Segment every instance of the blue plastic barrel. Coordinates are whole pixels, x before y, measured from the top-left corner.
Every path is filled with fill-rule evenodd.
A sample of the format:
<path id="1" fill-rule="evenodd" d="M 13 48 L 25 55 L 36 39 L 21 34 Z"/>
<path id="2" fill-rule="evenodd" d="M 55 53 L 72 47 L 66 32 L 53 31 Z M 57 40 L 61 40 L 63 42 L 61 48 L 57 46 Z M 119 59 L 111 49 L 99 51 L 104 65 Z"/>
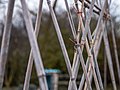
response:
<path id="1" fill-rule="evenodd" d="M 53 83 L 52 82 L 54 73 L 55 74 L 59 74 L 60 72 L 60 70 L 58 69 L 45 69 L 46 77 L 49 90 L 53 90 Z"/>

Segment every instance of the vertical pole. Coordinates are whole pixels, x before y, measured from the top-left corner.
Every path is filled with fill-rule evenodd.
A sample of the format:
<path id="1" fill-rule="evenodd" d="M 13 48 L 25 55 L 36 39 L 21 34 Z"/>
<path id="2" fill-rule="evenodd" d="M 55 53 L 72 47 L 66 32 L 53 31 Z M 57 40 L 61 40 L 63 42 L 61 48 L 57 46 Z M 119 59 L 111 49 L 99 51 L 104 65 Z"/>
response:
<path id="1" fill-rule="evenodd" d="M 7 62 L 7 58 L 9 45 L 10 37 L 11 33 L 12 21 L 13 12 L 15 0 L 9 0 L 7 13 L 6 20 L 4 27 L 4 30 L 3 35 L 1 48 L 0 59 L 0 90 L 2 90 L 3 83 L 4 81 L 5 67 Z"/>

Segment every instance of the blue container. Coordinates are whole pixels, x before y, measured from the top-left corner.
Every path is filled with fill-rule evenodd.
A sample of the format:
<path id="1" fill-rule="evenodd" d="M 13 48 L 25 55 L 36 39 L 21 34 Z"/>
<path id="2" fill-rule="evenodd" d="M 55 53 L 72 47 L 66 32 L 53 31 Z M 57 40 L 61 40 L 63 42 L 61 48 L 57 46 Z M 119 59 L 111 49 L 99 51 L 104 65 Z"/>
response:
<path id="1" fill-rule="evenodd" d="M 52 76 L 55 74 L 59 74 L 60 72 L 60 70 L 56 69 L 45 69 L 46 77 L 49 90 L 53 90 L 53 85 L 52 81 L 54 77 Z"/>

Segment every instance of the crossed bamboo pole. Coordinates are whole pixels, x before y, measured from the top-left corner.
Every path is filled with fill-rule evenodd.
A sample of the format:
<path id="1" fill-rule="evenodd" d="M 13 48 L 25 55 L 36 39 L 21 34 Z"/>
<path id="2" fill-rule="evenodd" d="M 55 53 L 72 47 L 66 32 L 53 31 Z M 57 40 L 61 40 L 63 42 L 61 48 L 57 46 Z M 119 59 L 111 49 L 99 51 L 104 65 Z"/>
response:
<path id="1" fill-rule="evenodd" d="M 28 64 L 26 73 L 24 85 L 23 90 L 29 90 L 29 86 L 30 80 L 32 69 L 33 63 L 33 59 L 34 59 L 32 54 L 32 50 L 31 49 L 30 54 Z M 34 31 L 36 35 L 37 38 L 39 33 L 41 21 L 42 11 L 43 0 L 40 0 L 39 5 L 39 9 L 38 10 L 36 23 L 35 27 L 35 31 Z"/>
<path id="2" fill-rule="evenodd" d="M 42 90 L 48 90 L 47 82 L 46 79 L 43 65 L 41 56 L 39 50 L 36 38 L 33 27 L 32 22 L 31 18 L 30 20 L 30 15 L 28 10 L 27 7 L 25 0 L 21 0 L 22 7 L 23 13 L 24 18 L 26 26 L 29 39 L 32 50 L 33 57 L 35 62 L 36 69 L 39 81 L 40 87 Z"/>
<path id="3" fill-rule="evenodd" d="M 100 75 L 100 72 L 98 71 L 98 75 L 100 75 L 100 76 L 97 77 L 100 77 L 99 79 L 99 82 L 101 84 L 101 90 L 104 90 L 104 88 L 103 88 L 102 80 L 101 80 L 101 75 Z M 92 73 L 91 73 L 91 66 L 89 66 L 88 71 L 90 72 L 88 74 L 89 74 L 90 80 L 92 82 Z M 99 49 L 98 50 L 96 50 L 96 52 L 94 51 L 95 45 L 94 45 L 94 48 L 93 47 L 92 54 L 94 52 L 95 53 L 99 51 Z M 94 57 L 94 60 L 97 60 L 97 58 L 95 57 L 95 54 L 94 55 L 93 57 Z M 86 90 L 86 87 L 87 87 L 85 82 L 85 84 L 84 90 Z M 104 29 L 104 28 L 101 28 Z M 98 63 L 98 62 L 95 62 Z M 98 65 L 98 64 L 95 64 Z M 101 33 L 101 32 L 100 33 Z M 99 41 L 100 42 L 100 41 Z M 96 43 L 97 43 L 97 42 Z M 97 45 L 97 44 L 96 44 Z M 96 67 L 96 66 L 95 66 Z M 96 71 L 97 71 L 97 70 Z"/>
<path id="4" fill-rule="evenodd" d="M 70 14 L 69 13 L 69 15 L 70 15 Z M 73 33 L 73 35 L 74 35 L 74 34 Z M 78 33 L 78 35 L 79 35 L 79 34 Z M 79 40 L 79 37 L 78 38 Z"/>
<path id="5" fill-rule="evenodd" d="M 112 64 L 111 64 L 111 67 L 109 63 L 109 66 L 111 69 L 110 69 L 110 72 L 111 72 L 111 79 L 112 79 L 113 87 L 114 87 L 114 90 L 116 90 L 116 84 L 114 80 L 116 80 L 114 79 L 114 72 L 113 73 Z M 104 10 L 102 11 L 100 16 L 101 16 L 101 18 L 99 18 L 99 23 L 98 22 L 97 29 L 95 30 L 97 32 L 95 33 L 95 39 L 96 39 L 98 32 L 99 29 L 98 28 L 100 27 L 101 20 L 100 19 L 103 17 Z M 110 63 L 111 62 L 111 60 L 107 62 Z M 104 30 L 104 26 L 102 25 Z M 100 43 L 101 41 L 99 43 L 99 46 L 100 46 Z M 103 7 L 103 9 L 106 7 Z M 101 35 L 101 38 L 102 38 L 102 35 Z M 99 47 L 97 49 L 99 49 Z M 95 51 L 97 51 L 95 50 Z M 104 5 L 105 6 L 105 5 Z M 95 41 L 96 41 L 96 40 Z M 102 88 L 103 89 L 103 88 Z M 80 89 L 81 90 L 81 89 Z"/>
<path id="6" fill-rule="evenodd" d="M 33 65 L 33 61 L 32 50 L 29 57 L 29 59 L 27 69 L 25 79 L 23 90 L 28 90 L 29 89 L 30 79 Z M 35 29 L 36 37 L 38 37 L 38 35 L 40 28 L 41 20 L 42 12 L 43 0 L 41 0 L 39 3 L 39 9 L 38 10 L 36 24 Z M 58 0 L 56 0 L 53 5 L 54 10 L 57 2 L 57 1 Z M 50 21 L 50 20 L 49 19 L 49 21 Z"/>
<path id="7" fill-rule="evenodd" d="M 47 3 L 49 7 L 51 16 L 52 17 L 53 23 L 54 24 L 57 35 L 61 48 L 63 54 L 66 64 L 68 71 L 68 72 L 70 76 L 71 80 L 73 80 L 73 82 L 72 82 L 75 90 L 77 90 L 76 82 L 74 81 L 74 77 L 72 73 L 73 72 L 71 68 L 71 65 L 69 57 L 64 43 L 60 29 L 59 25 L 58 24 L 57 20 L 52 7 L 51 5 L 51 1 L 49 0 L 47 0 Z"/>
<path id="8" fill-rule="evenodd" d="M 85 79 L 86 79 L 84 90 L 89 89 L 87 90 L 92 90 L 91 84 L 92 80 L 92 76 L 93 77 L 95 82 L 96 88 L 98 90 L 104 90 L 102 81 L 98 65 L 97 58 L 99 52 L 100 46 L 103 37 L 105 48 L 106 56 L 108 63 L 111 78 L 114 90 L 117 90 L 116 84 L 113 67 L 110 49 L 109 42 L 107 34 L 107 31 L 105 27 L 105 20 L 102 19 L 105 18 L 109 19 L 109 17 L 106 11 L 108 0 L 105 0 L 103 7 L 101 9 L 97 6 L 102 1 L 94 0 L 91 1 L 87 0 L 80 0 L 78 1 L 82 2 L 82 8 L 80 13 L 78 5 L 77 0 L 75 0 L 75 2 L 76 8 L 78 12 L 78 20 L 79 18 L 78 28 L 76 32 L 74 24 L 72 17 L 67 0 L 65 0 L 65 4 L 67 9 L 68 16 L 70 25 L 74 40 L 75 40 L 75 51 L 73 61 L 73 65 L 71 66 L 70 60 L 66 49 L 58 23 L 50 0 L 47 0 L 47 1 L 55 28 L 60 45 L 63 53 L 70 78 L 68 89 L 69 90 L 77 90 L 76 80 L 80 63 L 81 63 L 83 71 L 83 73 L 81 81 L 78 90 L 81 90 L 83 87 Z M 23 13 L 24 18 L 31 47 L 31 50 L 25 80 L 24 85 L 24 89 L 22 90 L 28 90 L 29 88 L 29 84 L 31 75 L 33 60 L 35 61 L 35 64 L 39 81 L 40 88 L 43 90 L 48 90 L 44 69 L 42 62 L 41 54 L 40 54 L 36 38 L 38 34 L 40 27 L 42 11 L 42 8 L 43 0 L 40 0 L 35 29 L 35 31 L 34 31 L 31 19 L 30 20 L 30 15 L 25 0 L 21 0 L 22 7 Z M 10 35 L 11 33 L 12 17 L 14 6 L 14 4 L 15 0 L 9 0 L 6 21 L 5 25 L 4 30 L 1 48 L 0 59 L 0 90 L 2 89 L 4 78 L 5 68 L 7 60 L 7 57 L 9 45 Z M 112 20 L 110 20 L 112 31 L 112 36 L 114 48 L 115 57 L 117 65 L 117 69 L 119 81 L 120 81 L 120 68 L 119 63 L 116 43 L 115 39 L 114 28 Z M 93 39 L 89 26 L 93 12 L 99 15 L 98 23 L 97 24 L 96 28 L 93 33 Z M 88 7 L 89 11 L 86 16 L 85 24 L 84 26 L 81 14 L 82 15 L 81 13 L 82 12 L 84 7 Z M 82 54 L 84 47 L 85 44 L 87 52 L 88 53 L 88 57 L 85 65 L 84 59 Z M 80 38 L 80 32 L 82 32 L 81 41 L 79 44 Z M 96 6 L 95 1 L 97 2 L 97 5 Z M 88 35 L 88 41 L 87 38 L 86 38 Z M 95 7 L 96 9 L 93 8 Z M 98 11 L 95 10 L 97 9 Z M 89 45 L 90 42 L 90 47 Z"/>
<path id="9" fill-rule="evenodd" d="M 108 60 L 108 64 L 110 72 L 112 82 L 114 90 L 116 90 L 116 85 L 114 73 L 112 62 L 111 55 L 110 54 L 109 45 L 107 37 L 107 36 L 106 34 L 106 38 L 104 34 L 104 41 L 106 48 L 105 46 L 106 50 L 105 48 Z"/>
<path id="10" fill-rule="evenodd" d="M 69 22 L 71 29 L 74 40 L 75 40 L 76 32 L 74 24 L 71 13 L 69 7 L 67 0 L 65 0 L 65 3 L 67 11 Z M 71 78 L 69 82 L 68 90 L 74 90 L 72 83 L 72 82 Z M 73 58 L 73 63 L 72 70 L 73 72 L 73 69 L 76 57 Z M 77 55 L 77 52 L 75 52 L 75 55 Z M 76 79 L 73 80 L 76 81 Z M 74 75 L 74 72 L 73 73 Z"/>
<path id="11" fill-rule="evenodd" d="M 37 40 L 35 38 L 35 33 L 34 35 L 33 30 L 32 21 L 30 19 L 29 14 L 25 0 L 21 0 L 22 7 L 23 11 L 23 14 L 26 26 L 27 27 L 27 31 L 31 47 L 32 47 L 33 53 L 32 51 L 33 55 L 34 59 L 35 59 L 35 63 L 37 71 L 38 76 L 39 78 L 39 82 L 42 89 L 43 90 L 48 90 L 47 84 L 45 76 L 44 69 L 42 63 L 41 57 L 39 51 L 37 43 Z M 8 5 L 8 9 L 6 22 L 4 30 L 4 34 L 3 36 L 1 49 L 0 64 L 0 75 L 1 73 L 0 77 L 1 75 L 0 82 L 1 82 L 0 85 L 0 89 L 2 90 L 3 81 L 5 69 L 5 67 L 7 60 L 8 49 L 10 36 L 11 31 L 12 19 L 13 10 L 14 6 L 15 0 L 10 0 Z"/>
<path id="12" fill-rule="evenodd" d="M 89 32 L 89 36 L 90 38 L 90 34 Z"/>
<path id="13" fill-rule="evenodd" d="M 84 1 L 85 0 L 83 0 L 83 1 Z M 73 66 L 74 66 L 74 65 L 73 64 Z"/>
<path id="14" fill-rule="evenodd" d="M 97 25 L 94 33 L 95 33 L 93 40 L 94 44 L 95 43 L 98 32 L 100 27 L 101 21 L 101 19 L 103 16 L 105 5 L 105 3 L 100 14 L 99 21 L 98 19 L 98 24 Z M 99 78 L 98 78 L 100 85 L 101 89 L 103 90 L 103 87 L 101 77 L 98 66 L 97 61 L 95 58 L 94 62 L 95 60 L 95 64 L 97 75 Z M 84 76 L 82 76 L 81 84 L 80 85 L 80 89 L 83 85 L 84 79 Z M 88 66 L 88 63 L 86 63 L 86 66 Z M 94 46 L 94 45 L 93 44 L 93 46 Z M 92 48 L 93 48 L 93 47 L 92 46 Z M 87 60 L 87 62 L 88 62 L 88 61 Z M 89 68 L 90 68 L 90 67 L 89 66 Z M 92 76 L 92 73 L 91 74 Z"/>
<path id="15" fill-rule="evenodd" d="M 60 31 L 59 30 L 58 24 L 57 26 L 56 23 L 57 23 L 55 19 L 55 17 L 54 12 L 53 12 L 51 7 L 50 6 L 50 1 L 48 1 L 48 3 L 51 13 L 51 15 L 53 19 L 54 25 L 56 25 L 56 26 L 56 30 Z M 78 51 L 81 56 L 80 58 L 83 59 L 81 61 L 84 72 L 85 71 L 85 66 L 83 58 L 81 51 L 80 53 L 80 48 L 78 46 L 78 49 L 79 51 Z M 89 80 L 88 82 L 88 86 L 90 84 Z M 78 38 L 76 39 L 79 39 L 79 35 L 78 33 Z M 86 73 L 87 71 L 84 73 L 88 74 Z M 61 33 L 59 33 L 59 34 L 60 34 Z M 58 38 L 59 38 L 59 37 L 58 36 Z M 59 39 L 59 41 L 60 41 L 60 40 Z M 78 41 L 78 43 L 79 43 L 79 42 Z M 87 79 L 86 78 L 86 80 L 87 80 Z M 90 87 L 91 89 L 91 86 Z"/>
<path id="16" fill-rule="evenodd" d="M 91 56 L 89 50 L 88 42 L 86 41 L 87 42 L 87 46 L 86 47 L 87 47 L 87 51 L 88 51 L 89 56 Z M 95 78 L 96 85 L 98 90 L 99 90 L 99 85 L 98 85 L 98 82 L 96 81 L 97 80 L 97 78 Z M 79 28 L 78 28 L 78 32 L 80 32 L 80 30 L 79 29 L 80 29 L 80 26 L 79 26 Z M 69 15 L 71 14 L 69 14 L 70 13 L 68 9 L 68 12 L 69 12 L 68 14 L 69 18 L 70 16 Z M 70 87 L 71 86 L 69 82 L 69 88 L 72 88 Z M 96 77 L 95 71 L 94 71 L 94 75 Z M 79 25 L 80 25 L 82 22 L 79 23 Z M 76 57 L 76 53 L 75 53 L 75 57 Z M 74 63 L 73 63 L 73 67 L 74 67 Z M 82 28 L 82 31 L 83 31 L 83 28 Z M 76 60 L 73 60 L 73 62 Z M 79 67 L 77 67 L 77 70 Z M 84 6 L 84 5 L 81 5 Z M 93 70 L 95 70 L 93 69 Z M 84 1 L 84 0 L 83 0 Z M 66 6 L 67 6 L 67 5 Z M 76 61 L 77 62 L 77 61 Z M 77 64 L 77 63 L 76 64 Z"/>
<path id="17" fill-rule="evenodd" d="M 86 71 L 85 64 L 84 64 L 83 56 L 82 56 L 82 53 L 80 47 L 77 47 L 78 50 L 78 53 L 79 53 L 81 60 L 82 68 L 83 68 L 85 74 L 86 73 L 85 75 L 86 75 L 86 80 L 87 80 L 89 87 L 89 89 L 93 89 L 91 88 L 90 83 L 87 77 L 87 71 Z M 51 15 L 53 17 L 53 21 L 55 26 L 56 25 L 55 27 L 56 27 L 56 30 L 58 30 L 59 31 L 59 27 L 56 25 L 57 22 L 56 23 L 55 16 L 54 16 L 54 13 L 51 8 L 50 8 L 51 10 L 50 11 L 51 11 Z M 48 2 L 49 7 L 50 7 L 50 2 Z M 58 40 L 61 37 L 58 35 Z M 79 39 L 79 33 L 78 36 L 77 36 L 78 38 L 77 39 Z M 79 44 L 79 42 L 76 43 Z M 63 48 L 63 47 L 60 47 Z M 60 34 L 60 33 L 59 33 Z M 59 41 L 60 41 L 60 40 Z M 78 40 L 77 40 L 78 41 Z M 64 53 L 64 52 L 63 53 Z"/>

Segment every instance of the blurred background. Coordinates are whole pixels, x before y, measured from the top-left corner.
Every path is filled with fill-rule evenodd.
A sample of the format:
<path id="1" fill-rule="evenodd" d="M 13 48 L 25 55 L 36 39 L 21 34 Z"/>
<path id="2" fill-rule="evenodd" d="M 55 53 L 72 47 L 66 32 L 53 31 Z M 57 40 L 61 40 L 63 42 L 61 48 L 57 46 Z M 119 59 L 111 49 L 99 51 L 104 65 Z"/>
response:
<path id="1" fill-rule="evenodd" d="M 12 26 L 12 31 L 10 41 L 9 52 L 8 57 L 8 61 L 7 63 L 5 76 L 4 87 L 11 87 L 18 86 L 24 83 L 25 74 L 27 66 L 30 50 L 30 46 L 26 30 L 25 24 L 23 19 L 21 5 L 20 0 L 16 0 L 13 17 Z M 47 6 L 46 0 L 42 0 L 44 1 L 43 8 L 42 20 L 38 40 L 39 48 L 41 53 L 45 69 L 59 69 L 61 72 L 59 78 L 59 85 L 63 87 L 62 89 L 66 90 L 67 85 L 69 80 L 68 71 L 67 73 L 66 66 L 64 60 L 56 34 L 55 29 L 53 25 L 49 11 L 48 4 Z M 71 33 L 70 28 L 68 21 L 66 9 L 65 5 L 64 0 L 52 0 L 53 3 L 54 1 L 54 8 L 57 19 L 59 23 L 68 52 L 71 62 L 73 57 L 74 50 L 73 46 L 75 45 L 68 39 L 73 37 Z M 120 60 L 120 0 L 112 0 L 110 6 L 110 13 L 111 13 L 114 24 L 115 30 L 116 39 L 117 43 L 117 47 L 119 58 Z M 5 20 L 8 2 L 8 0 L 0 0 L 0 46 L 1 44 L 2 38 Z M 32 19 L 34 27 L 38 8 L 38 0 L 26 0 Z M 103 55 L 104 49 L 103 45 L 101 45 L 100 54 L 99 52 L 98 60 L 102 77 L 103 77 L 104 65 Z M 74 3 L 73 4 L 73 0 L 68 0 L 76 28 L 77 28 L 78 21 L 77 19 L 77 15 L 73 7 Z M 37 86 L 38 85 L 38 81 L 35 68 L 34 66 L 33 69 L 31 79 L 31 83 L 33 83 Z M 115 59 L 114 54 L 115 53 L 111 52 L 113 60 L 114 70 L 116 78 L 117 83 L 118 83 L 117 70 L 115 66 Z M 110 49 L 113 50 L 113 45 L 111 35 L 109 32 L 112 29 L 108 28 L 108 32 L 110 44 Z M 93 28 L 94 30 L 96 23 L 97 19 L 96 17 L 92 17 L 93 21 L 92 19 L 91 28 Z M 107 70 L 107 80 L 108 86 L 110 82 L 111 83 L 110 77 L 109 70 Z M 81 67 L 80 69 L 78 79 L 80 78 L 82 71 Z M 86 52 L 84 52 L 84 55 L 86 55 Z M 58 89 L 61 90 L 61 88 Z"/>

